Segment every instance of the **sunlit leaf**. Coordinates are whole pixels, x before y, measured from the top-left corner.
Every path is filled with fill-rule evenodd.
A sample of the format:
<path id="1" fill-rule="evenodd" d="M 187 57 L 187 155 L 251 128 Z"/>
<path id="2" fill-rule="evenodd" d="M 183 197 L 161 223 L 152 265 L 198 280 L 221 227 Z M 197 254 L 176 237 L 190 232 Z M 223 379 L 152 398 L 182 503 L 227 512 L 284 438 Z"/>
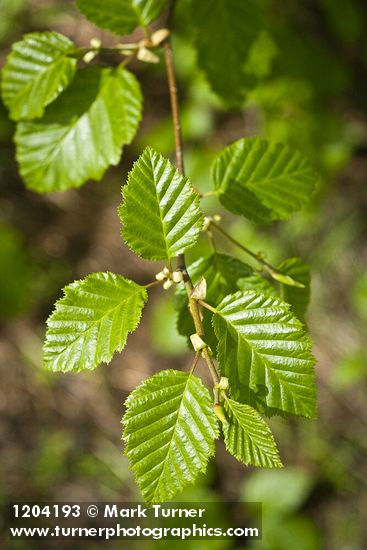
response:
<path id="1" fill-rule="evenodd" d="M 126 402 L 127 410 L 123 418 L 124 429 L 122 434 L 126 444 L 125 451 L 129 459 L 131 468 L 135 475 L 143 496 L 148 503 L 163 502 L 171 499 L 185 487 L 195 481 L 200 472 L 205 472 L 209 458 L 214 454 L 214 441 L 218 436 L 218 423 L 212 407 L 212 402 L 208 391 L 198 377 L 180 371 L 166 370 L 158 373 L 144 382 L 130 394 Z"/>
<path id="2" fill-rule="evenodd" d="M 76 281 L 64 288 L 64 297 L 56 302 L 54 311 L 46 322 L 48 326 L 44 348 L 44 363 L 47 368 L 56 371 L 78 371 L 95 368 L 102 363 L 110 363 L 114 353 L 123 349 L 129 333 L 135 330 L 139 323 L 143 307 L 147 298 L 147 292 L 145 288 L 119 275 L 111 273 L 95 273 L 88 276 L 83 280 Z"/>
<path id="3" fill-rule="evenodd" d="M 121 157 L 123 145 L 130 143 L 135 135 L 141 116 L 141 95 L 139 85 L 134 76 L 121 66 L 114 70 L 92 67 L 79 71 L 68 89 L 47 109 L 44 118 L 33 122 L 21 122 L 18 126 L 15 138 L 20 172 L 26 184 L 30 189 L 40 192 L 60 191 L 80 186 L 89 179 L 99 180 L 110 165 L 117 165 Z"/>
<path id="4" fill-rule="evenodd" d="M 242 404 L 230 399 L 225 399 L 224 406 L 228 422 L 223 424 L 226 448 L 233 456 L 246 465 L 278 468 L 283 466 L 272 434 L 267 424 L 256 410 L 248 405 Z"/>
<path id="5" fill-rule="evenodd" d="M 56 32 L 44 32 L 42 33 L 31 33 L 24 36 L 22 40 L 13 44 L 11 51 L 2 70 L 1 90 L 4 103 L 10 111 L 11 118 L 15 120 L 30 120 L 42 116 L 46 106 L 56 99 L 61 92 L 68 86 L 75 75 L 77 60 L 67 55 L 75 50 L 75 45 L 66 37 Z"/>
<path id="6" fill-rule="evenodd" d="M 182 176 L 170 162 L 151 148 L 146 148 L 134 166 L 129 175 L 127 185 L 122 188 L 123 203 L 119 211 L 123 226 L 122 231 L 122 236 L 130 248 L 142 257 L 151 260 L 166 260 L 183 252 L 195 244 L 199 235 L 203 221 L 203 216 L 199 209 L 199 199 L 188 178 Z"/>
<path id="7" fill-rule="evenodd" d="M 232 397 L 240 402 L 249 404 L 269 414 L 282 412 L 309 417 L 314 417 L 316 413 L 316 396 L 314 367 L 314 360 L 311 353 L 311 342 L 305 333 L 303 326 L 290 311 L 290 306 L 279 299 L 253 291 L 241 291 L 226 297 L 216 309 L 217 313 L 213 317 L 213 324 L 218 340 L 218 361 L 221 373 L 229 379 Z"/>

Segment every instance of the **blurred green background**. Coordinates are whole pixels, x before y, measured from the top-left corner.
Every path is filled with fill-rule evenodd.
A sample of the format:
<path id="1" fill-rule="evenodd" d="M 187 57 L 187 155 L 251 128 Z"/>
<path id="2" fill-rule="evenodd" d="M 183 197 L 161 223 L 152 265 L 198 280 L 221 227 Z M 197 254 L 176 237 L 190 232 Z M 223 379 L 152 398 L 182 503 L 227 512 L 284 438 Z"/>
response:
<path id="1" fill-rule="evenodd" d="M 310 207 L 287 222 L 259 228 L 248 222 L 226 215 L 223 222 L 237 238 L 254 249 L 266 251 L 268 260 L 274 264 L 298 254 L 312 265 L 312 301 L 307 321 L 315 343 L 320 417 L 317 421 L 274 419 L 270 420 L 286 469 L 279 471 L 245 469 L 226 453 L 221 442 L 207 476 L 182 496 L 182 500 L 263 501 L 263 540 L 240 548 L 268 550 L 361 550 L 367 547 L 365 512 L 367 508 L 366 356 L 367 300 L 367 72 L 367 5 L 361 0 L 265 0 L 269 33 L 265 30 L 254 49 L 251 62 L 259 80 L 240 112 L 228 111 L 212 93 L 196 65 L 185 0 L 179 0 L 173 46 L 180 91 L 187 172 L 201 192 L 210 189 L 209 163 L 223 146 L 243 136 L 264 135 L 294 145 L 309 155 L 321 172 L 321 182 Z M 126 150 L 120 166 L 109 170 L 103 181 L 61 194 L 40 195 L 27 191 L 18 174 L 12 141 L 13 127 L 0 103 L 0 443 L 1 453 L 0 502 L 5 522 L 8 502 L 14 500 L 136 500 L 140 498 L 122 448 L 120 420 L 126 395 L 155 370 L 186 367 L 190 360 L 184 338 L 177 336 L 171 292 L 153 291 L 139 330 L 129 337 L 127 349 L 111 363 L 88 374 L 55 375 L 41 369 L 41 351 L 46 319 L 64 285 L 93 271 L 112 270 L 144 283 L 152 280 L 158 265 L 137 259 L 122 242 L 116 209 L 120 201 L 120 189 L 133 162 L 147 143 L 168 156 L 174 151 L 164 66 L 132 65 L 145 95 L 144 118 L 137 140 Z M 0 62 L 2 66 L 11 44 L 26 32 L 53 29 L 65 34 L 82 46 L 98 36 L 108 45 L 117 39 L 95 28 L 79 15 L 72 1 L 49 0 L 0 0 Z M 231 542 L 195 542 L 195 548 L 233 548 Z M 194 543 L 139 543 L 139 548 L 171 548 Z M 40 542 L 15 542 L 13 548 L 43 548 Z M 206 198 L 207 211 L 221 213 L 219 203 Z M 99 548 L 97 543 L 83 541 L 81 548 Z M 219 238 L 217 247 L 232 252 Z M 203 238 L 200 247 L 204 253 L 209 247 Z M 121 542 L 110 543 L 109 548 L 122 548 Z M 62 548 L 79 548 L 63 542 Z M 195 260 L 200 249 L 189 257 Z"/>

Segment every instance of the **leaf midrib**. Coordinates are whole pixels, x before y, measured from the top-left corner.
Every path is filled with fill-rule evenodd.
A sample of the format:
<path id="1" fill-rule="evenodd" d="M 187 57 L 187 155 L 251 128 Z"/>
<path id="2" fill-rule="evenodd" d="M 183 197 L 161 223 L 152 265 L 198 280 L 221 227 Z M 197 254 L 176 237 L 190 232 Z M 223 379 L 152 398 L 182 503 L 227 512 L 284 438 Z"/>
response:
<path id="1" fill-rule="evenodd" d="M 182 394 L 182 398 L 179 406 L 177 412 L 177 416 L 174 428 L 171 439 L 168 446 L 167 452 L 165 458 L 163 462 L 163 466 L 159 476 L 157 480 L 157 484 L 155 488 L 154 493 L 152 500 L 153 502 L 160 485 L 162 476 L 164 475 L 167 459 L 170 453 L 171 447 L 176 433 L 178 422 L 183 404 L 188 385 L 191 380 L 191 375 L 189 375 L 185 384 Z"/>
<path id="2" fill-rule="evenodd" d="M 254 355 L 259 359 L 264 366 L 265 369 L 269 369 L 269 371 L 275 375 L 277 379 L 279 384 L 286 386 L 292 395 L 293 399 L 294 392 L 291 388 L 291 386 L 296 385 L 303 388 L 308 387 L 299 385 L 292 382 L 289 382 L 278 374 L 279 371 L 275 368 L 269 360 L 251 344 L 251 339 L 247 339 L 244 334 L 237 331 L 235 325 L 229 322 L 224 315 L 221 315 L 221 312 L 217 310 L 217 313 L 233 331 L 235 335 L 238 340 L 243 340 L 248 346 L 251 350 Z M 298 360 L 298 358 L 290 357 L 293 359 Z M 302 357 L 301 360 L 305 360 Z M 288 371 L 282 371 L 283 373 Z M 309 374 L 308 372 L 303 374 Z M 271 338 L 268 339 L 271 340 Z M 251 366 L 252 369 L 252 363 Z M 237 368 L 236 371 L 237 374 Z"/>

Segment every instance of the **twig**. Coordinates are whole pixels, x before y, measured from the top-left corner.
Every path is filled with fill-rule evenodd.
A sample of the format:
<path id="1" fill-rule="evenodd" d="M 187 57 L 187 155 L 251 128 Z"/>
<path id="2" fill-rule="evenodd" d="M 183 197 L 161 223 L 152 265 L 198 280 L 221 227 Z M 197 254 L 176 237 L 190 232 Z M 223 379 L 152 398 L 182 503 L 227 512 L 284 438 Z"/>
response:
<path id="1" fill-rule="evenodd" d="M 263 267 L 274 279 L 289 285 L 304 288 L 304 285 L 292 277 L 291 276 L 282 274 L 279 270 L 269 263 L 262 258 L 261 255 L 257 254 L 238 241 L 234 238 L 228 233 L 218 224 L 211 220 L 210 223 L 210 227 L 212 226 L 224 236 L 231 242 L 243 251 L 252 257 L 263 266 Z"/>
<path id="2" fill-rule="evenodd" d="M 182 132 L 180 122 L 177 89 L 175 74 L 173 64 L 170 41 L 168 38 L 164 43 L 164 50 L 170 97 L 175 140 L 176 163 L 178 171 L 184 175 L 183 144 Z"/>
<path id="3" fill-rule="evenodd" d="M 191 375 L 194 371 L 199 360 L 200 356 L 200 352 L 196 352 L 192 363 L 190 368 L 189 372 Z"/>
<path id="4" fill-rule="evenodd" d="M 145 285 L 144 284 L 145 288 L 149 288 L 157 285 L 161 285 L 163 283 L 160 281 L 156 280 L 154 281 L 149 283 Z"/>
<path id="5" fill-rule="evenodd" d="M 178 171 L 184 176 L 183 143 L 179 113 L 179 109 L 176 80 L 173 64 L 171 47 L 169 38 L 164 43 L 164 50 L 166 66 L 170 97 L 175 141 L 176 163 Z M 197 301 L 191 298 L 191 293 L 193 289 L 193 284 L 187 271 L 184 253 L 177 256 L 177 267 L 182 272 L 183 278 L 189 301 L 189 309 L 192 316 L 197 334 L 205 341 L 205 334 L 201 318 L 201 314 L 199 305 Z M 202 353 L 205 359 L 213 380 L 215 384 L 219 382 L 220 378 L 210 354 L 208 348 L 205 348 Z"/>
<path id="6" fill-rule="evenodd" d="M 217 313 L 217 310 L 212 306 L 204 301 L 200 300 L 199 299 L 199 304 L 213 313 Z"/>

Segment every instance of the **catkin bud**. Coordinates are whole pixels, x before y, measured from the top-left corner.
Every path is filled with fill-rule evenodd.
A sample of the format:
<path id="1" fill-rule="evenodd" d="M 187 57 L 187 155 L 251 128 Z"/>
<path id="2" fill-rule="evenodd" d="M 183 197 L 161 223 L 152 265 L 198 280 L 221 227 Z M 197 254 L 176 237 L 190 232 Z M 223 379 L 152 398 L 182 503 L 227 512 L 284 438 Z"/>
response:
<path id="1" fill-rule="evenodd" d="M 163 281 L 167 278 L 165 274 L 164 274 L 163 271 L 160 272 L 155 275 L 156 280 L 159 281 Z"/>
<path id="2" fill-rule="evenodd" d="M 167 39 L 170 33 L 168 29 L 164 28 L 163 28 L 154 32 L 151 36 L 151 42 L 154 47 L 159 46 L 163 41 Z"/>
<path id="3" fill-rule="evenodd" d="M 183 281 L 183 275 L 181 271 L 174 271 L 172 274 L 172 279 L 175 283 L 179 283 L 179 282 Z"/>
<path id="4" fill-rule="evenodd" d="M 89 51 L 83 56 L 83 60 L 85 63 L 89 63 L 96 57 L 97 53 L 98 52 L 93 51 Z"/>
<path id="5" fill-rule="evenodd" d="M 210 216 L 206 216 L 204 217 L 203 226 L 203 231 L 207 231 L 211 223 L 212 219 Z"/>
<path id="6" fill-rule="evenodd" d="M 90 40 L 90 44 L 93 48 L 98 49 L 101 47 L 101 40 L 98 38 L 93 38 Z"/>
<path id="7" fill-rule="evenodd" d="M 145 47 L 140 47 L 138 51 L 137 58 L 141 61 L 148 63 L 158 63 L 160 62 L 160 58 L 155 54 Z"/>
<path id="8" fill-rule="evenodd" d="M 172 287 L 174 283 L 173 282 L 171 279 L 166 280 L 163 284 L 164 291 L 165 290 L 167 290 Z"/>

